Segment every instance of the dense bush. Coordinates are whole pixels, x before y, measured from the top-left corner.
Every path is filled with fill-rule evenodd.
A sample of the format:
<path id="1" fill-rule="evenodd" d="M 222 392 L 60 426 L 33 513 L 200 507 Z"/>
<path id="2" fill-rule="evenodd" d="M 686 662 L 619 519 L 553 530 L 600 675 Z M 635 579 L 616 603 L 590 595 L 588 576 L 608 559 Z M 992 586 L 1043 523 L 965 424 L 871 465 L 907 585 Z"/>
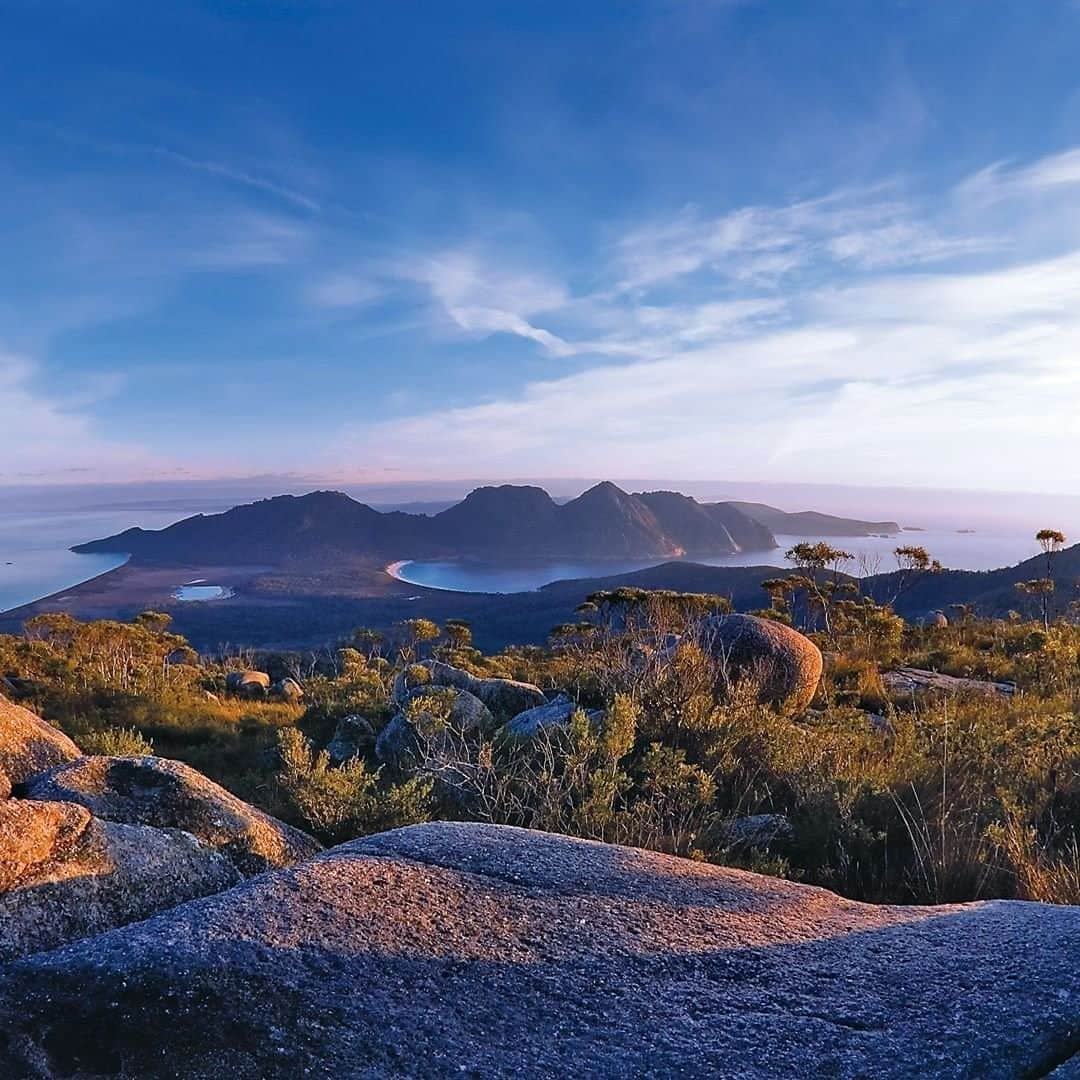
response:
<path id="1" fill-rule="evenodd" d="M 979 619 L 961 610 L 948 626 L 907 627 L 886 606 L 808 581 L 793 592 L 772 583 L 773 600 L 763 615 L 805 625 L 826 654 L 826 671 L 814 706 L 801 716 L 760 705 L 755 686 L 733 681 L 693 633 L 697 618 L 722 606 L 718 598 L 623 590 L 591 596 L 578 623 L 556 629 L 548 648 L 519 648 L 492 657 L 478 653 L 463 622 L 440 630 L 419 619 L 386 638 L 363 630 L 339 650 L 299 655 L 195 657 L 158 614 L 131 623 L 80 623 L 61 615 L 34 620 L 22 636 L 0 637 L 0 671 L 16 676 L 7 688 L 71 733 L 84 750 L 109 754 L 156 753 L 186 761 L 251 801 L 332 841 L 433 817 L 459 817 L 557 831 L 786 874 L 868 900 L 935 902 L 1002 896 L 1080 903 L 1080 628 L 1063 622 Z M 323 750 L 343 716 L 360 715 L 378 733 L 397 711 L 389 699 L 396 674 L 432 656 L 485 676 L 506 676 L 568 693 L 580 707 L 568 725 L 545 728 L 534 738 L 510 738 L 502 728 L 456 728 L 437 693 L 425 699 L 412 760 L 393 773 L 366 755 L 334 767 Z M 880 673 L 898 664 L 924 667 L 959 676 L 1014 682 L 1015 696 L 890 697 Z M 303 702 L 245 699 L 225 692 L 226 672 L 252 666 L 303 684 Z M 784 815 L 786 830 L 760 842 L 733 829 L 732 822 L 755 815 Z"/>

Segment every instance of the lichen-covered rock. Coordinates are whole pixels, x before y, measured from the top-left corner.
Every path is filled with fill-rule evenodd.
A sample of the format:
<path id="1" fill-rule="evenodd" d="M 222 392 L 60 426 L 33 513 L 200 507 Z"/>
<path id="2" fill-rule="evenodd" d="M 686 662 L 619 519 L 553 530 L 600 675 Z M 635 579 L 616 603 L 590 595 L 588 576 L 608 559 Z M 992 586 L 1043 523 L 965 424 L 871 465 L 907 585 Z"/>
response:
<path id="1" fill-rule="evenodd" d="M 905 667 L 881 673 L 881 679 L 885 689 L 894 694 L 908 696 L 934 692 L 950 695 L 960 693 L 980 696 L 1008 698 L 1014 696 L 1016 687 L 1012 684 L 951 676 L 928 670 Z"/>
<path id="2" fill-rule="evenodd" d="M 569 728 L 572 717 L 580 706 L 565 694 L 560 694 L 549 702 L 524 711 L 518 714 L 507 723 L 505 729 L 507 734 L 519 738 L 533 738 L 545 730 Z M 589 710 L 585 713 L 593 723 L 598 723 L 603 717 L 603 710 Z"/>
<path id="3" fill-rule="evenodd" d="M 440 661 L 431 660 L 415 665 L 398 675 L 392 693 L 395 704 L 402 705 L 408 693 L 420 685 L 429 685 L 451 687 L 465 691 L 482 701 L 499 720 L 505 721 L 528 709 L 546 704 L 546 697 L 540 688 L 532 684 L 504 678 L 480 678 L 464 670 Z"/>
<path id="4" fill-rule="evenodd" d="M 438 747 L 446 747 L 456 734 L 494 728 L 494 720 L 491 712 L 483 702 L 468 691 L 448 686 L 431 685 L 417 687 L 406 694 L 399 711 L 379 734 L 375 747 L 376 756 L 381 761 L 403 771 L 414 766 L 419 752 L 421 735 Z"/>
<path id="5" fill-rule="evenodd" d="M 90 824 L 92 815 L 83 807 L 68 803 L 8 799 L 0 804 L 0 893 L 6 892 L 42 866 L 59 862 L 74 846 Z"/>
<path id="6" fill-rule="evenodd" d="M 226 678 L 226 688 L 231 691 L 245 696 L 256 697 L 265 696 L 271 685 L 270 676 L 265 672 L 250 670 L 246 671 L 229 672 Z"/>
<path id="7" fill-rule="evenodd" d="M 0 772 L 6 776 L 11 785 L 17 785 L 56 765 L 78 758 L 82 754 L 72 740 L 28 710 L 0 696 Z"/>
<path id="8" fill-rule="evenodd" d="M 290 864 L 320 851 L 320 845 L 309 836 L 250 806 L 184 763 L 149 756 L 135 757 L 87 756 L 39 775 L 27 787 L 28 796 L 35 799 L 71 802 L 86 807 L 94 816 L 111 821 L 185 830 L 213 849 L 220 850 L 245 876 Z"/>
<path id="9" fill-rule="evenodd" d="M 331 740 L 326 747 L 332 765 L 338 766 L 354 758 L 363 756 L 374 746 L 376 734 L 370 720 L 360 715 L 349 715 L 339 720 Z"/>
<path id="10" fill-rule="evenodd" d="M 516 680 L 493 678 L 481 680 L 477 695 L 496 717 L 511 718 L 529 709 L 543 705 L 547 699 L 540 688 L 532 684 Z"/>
<path id="11" fill-rule="evenodd" d="M 730 678 L 751 678 L 759 681 L 761 701 L 800 711 L 806 708 L 815 695 L 823 670 L 823 655 L 816 645 L 798 631 L 775 621 L 747 615 L 733 614 L 710 617 L 704 621 L 701 632 L 702 642 L 725 667 Z"/>
<path id="12" fill-rule="evenodd" d="M 187 832 L 99 821 L 78 805 L 11 799 L 0 806 L 0 962 L 45 950 L 139 920 L 189 900 L 226 890 L 241 880 L 241 875 L 224 856 L 202 845 Z"/>
<path id="13" fill-rule="evenodd" d="M 819 888 L 653 853 L 518 829 L 438 822 L 365 838 L 131 926 L 5 966 L 0 991 L 0 1076 L 165 1077 L 279 1080 L 297 1077 L 743 1077 L 755 1080 L 958 1077 L 998 1080 L 1047 1075 L 1080 1049 L 1080 908 L 1002 901 L 939 907 L 876 906 L 848 901 Z"/>

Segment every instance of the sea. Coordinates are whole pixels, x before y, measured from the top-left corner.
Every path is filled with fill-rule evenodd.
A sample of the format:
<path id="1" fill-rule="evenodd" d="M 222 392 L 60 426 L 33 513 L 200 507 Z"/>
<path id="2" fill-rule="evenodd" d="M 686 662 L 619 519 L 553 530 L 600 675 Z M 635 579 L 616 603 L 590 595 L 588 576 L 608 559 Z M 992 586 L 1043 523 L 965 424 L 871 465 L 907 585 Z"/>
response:
<path id="1" fill-rule="evenodd" d="M 899 545 L 919 545 L 950 569 L 987 570 L 1012 565 L 1039 553 L 1032 533 L 1016 529 L 993 532 L 963 532 L 935 529 L 905 531 L 897 535 L 856 538 L 826 538 L 828 543 L 852 556 L 842 569 L 858 577 L 897 569 L 894 551 Z M 506 593 L 532 591 L 556 580 L 602 577 L 631 572 L 657 565 L 661 560 L 568 560 L 504 563 L 463 559 L 403 562 L 394 569 L 399 580 L 421 586 L 467 592 Z M 813 538 L 777 534 L 777 550 L 746 552 L 712 558 L 697 558 L 691 561 L 710 566 L 755 566 L 792 567 L 783 554 L 798 542 Z"/>
<path id="2" fill-rule="evenodd" d="M 197 491 L 188 487 L 166 496 L 156 487 L 142 496 L 136 491 L 69 489 L 32 493 L 0 488 L 0 613 L 66 589 L 124 564 L 124 555 L 75 555 L 70 547 L 136 526 L 156 530 L 197 512 L 213 513 L 250 498 L 252 493 L 229 490 Z M 973 515 L 968 507 L 951 522 L 939 505 L 927 513 L 932 526 L 886 537 L 830 538 L 829 542 L 853 554 L 847 571 L 857 574 L 883 572 L 896 568 L 892 552 L 899 543 L 922 545 L 948 568 L 986 570 L 1017 563 L 1038 553 L 1033 533 L 1046 522 L 1046 514 L 1000 517 L 988 514 L 972 529 Z M 605 576 L 641 569 L 663 560 L 559 560 L 526 563 L 488 563 L 469 560 L 416 561 L 398 565 L 395 572 L 402 580 L 418 585 L 451 590 L 502 593 L 530 591 L 556 580 Z M 787 566 L 783 552 L 804 537 L 778 536 L 779 549 L 771 552 L 752 552 L 699 561 L 714 565 L 750 565 Z M 826 505 L 819 507 L 827 512 L 844 512 Z M 1071 535 L 1080 536 L 1080 525 Z"/>
<path id="3" fill-rule="evenodd" d="M 194 512 L 186 505 L 162 506 L 159 502 L 110 505 L 81 505 L 75 499 L 70 507 L 62 508 L 37 500 L 28 505 L 26 500 L 10 496 L 0 489 L 0 613 L 64 590 L 122 565 L 127 560 L 125 555 L 76 554 L 69 550 L 72 546 L 114 534 L 134 526 L 158 530 Z M 227 505 L 214 504 L 217 509 L 228 509 Z"/>

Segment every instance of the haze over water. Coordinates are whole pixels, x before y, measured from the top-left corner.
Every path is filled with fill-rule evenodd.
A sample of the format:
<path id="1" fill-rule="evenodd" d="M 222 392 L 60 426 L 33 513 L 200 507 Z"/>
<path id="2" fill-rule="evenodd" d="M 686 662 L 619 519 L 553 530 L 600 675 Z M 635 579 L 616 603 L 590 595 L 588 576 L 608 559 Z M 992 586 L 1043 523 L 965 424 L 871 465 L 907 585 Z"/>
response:
<path id="1" fill-rule="evenodd" d="M 157 530 L 195 513 L 216 513 L 241 503 L 287 491 L 298 493 L 319 486 L 314 480 L 291 484 L 282 478 L 265 478 L 257 483 L 144 485 L 43 489 L 5 489 L 0 496 L 0 612 L 68 588 L 123 564 L 123 556 L 73 554 L 69 547 L 138 526 Z M 672 484 L 703 500 L 733 497 L 766 501 L 790 510 L 812 509 L 875 520 L 893 518 L 905 525 L 926 525 L 924 531 L 906 531 L 895 537 L 833 538 L 829 541 L 857 556 L 849 571 L 860 573 L 860 558 L 869 572 L 894 570 L 893 549 L 900 543 L 923 545 L 948 568 L 985 570 L 1014 564 L 1037 553 L 1033 532 L 1047 524 L 1065 529 L 1070 543 L 1080 538 L 1077 500 L 1029 496 L 960 496 L 946 493 L 800 486 Z M 606 576 L 655 566 L 660 560 L 566 560 L 520 565 L 456 561 L 411 562 L 398 575 L 416 585 L 462 591 L 504 592 L 527 591 L 561 579 Z M 444 498 L 447 502 L 466 493 L 471 483 L 427 489 L 417 485 L 347 489 L 354 497 L 381 507 L 415 499 Z M 716 565 L 787 565 L 782 554 L 802 537 L 778 536 L 779 549 L 696 561 Z M 540 482 L 551 489 L 575 494 L 588 482 Z M 640 490 L 659 483 L 623 481 L 628 489 Z"/>
<path id="2" fill-rule="evenodd" d="M 1031 533 L 1015 531 L 965 533 L 937 530 L 907 531 L 893 537 L 829 538 L 827 542 L 855 556 L 846 571 L 853 574 L 888 572 L 897 568 L 893 552 L 898 545 L 918 545 L 926 547 L 930 554 L 951 569 L 988 570 L 1017 563 L 1039 552 Z M 503 593 L 534 590 L 556 580 L 602 577 L 625 573 L 656 565 L 664 560 L 565 560 L 512 564 L 467 560 L 411 561 L 398 568 L 397 577 L 412 584 L 456 591 Z M 777 535 L 777 550 L 746 552 L 712 558 L 696 558 L 688 561 L 715 566 L 791 566 L 784 558 L 785 551 L 807 537 Z"/>

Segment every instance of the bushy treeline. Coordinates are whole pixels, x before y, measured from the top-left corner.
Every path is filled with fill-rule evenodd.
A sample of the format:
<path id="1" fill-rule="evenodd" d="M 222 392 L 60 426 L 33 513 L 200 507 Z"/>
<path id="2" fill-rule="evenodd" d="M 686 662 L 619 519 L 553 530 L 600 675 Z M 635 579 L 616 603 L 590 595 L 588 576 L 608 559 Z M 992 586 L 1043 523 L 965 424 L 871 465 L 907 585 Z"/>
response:
<path id="1" fill-rule="evenodd" d="M 12 675 L 8 688 L 94 753 L 158 753 L 189 762 L 241 796 L 331 842 L 433 817 L 474 819 L 563 832 L 791 876 L 870 901 L 937 902 L 1000 896 L 1080 903 L 1080 629 L 1065 622 L 979 619 L 963 608 L 925 628 L 906 624 L 883 604 L 831 583 L 827 565 L 808 565 L 803 576 L 766 584 L 767 606 L 758 615 L 800 625 L 826 653 L 825 674 L 812 708 L 798 715 L 762 701 L 753 678 L 734 679 L 696 633 L 703 617 L 725 608 L 721 597 L 620 590 L 590 597 L 576 623 L 555 629 L 547 646 L 520 648 L 487 657 L 473 647 L 468 625 L 414 619 L 385 636 L 363 629 L 339 648 L 308 654 L 196 656 L 158 614 L 147 614 L 131 624 L 39 616 L 21 636 L 0 637 L 0 671 Z M 481 676 L 514 678 L 569 696 L 579 707 L 568 721 L 523 738 L 495 725 L 463 726 L 434 694 L 413 718 L 416 742 L 407 760 L 381 766 L 374 753 L 374 738 L 392 720 L 395 679 L 433 657 Z M 902 665 L 1015 684 L 1015 695 L 889 693 L 880 673 Z M 253 667 L 298 681 L 305 691 L 301 702 L 238 697 L 225 690 L 228 671 Z M 355 756 L 336 764 L 324 749 L 345 717 L 363 733 Z"/>

